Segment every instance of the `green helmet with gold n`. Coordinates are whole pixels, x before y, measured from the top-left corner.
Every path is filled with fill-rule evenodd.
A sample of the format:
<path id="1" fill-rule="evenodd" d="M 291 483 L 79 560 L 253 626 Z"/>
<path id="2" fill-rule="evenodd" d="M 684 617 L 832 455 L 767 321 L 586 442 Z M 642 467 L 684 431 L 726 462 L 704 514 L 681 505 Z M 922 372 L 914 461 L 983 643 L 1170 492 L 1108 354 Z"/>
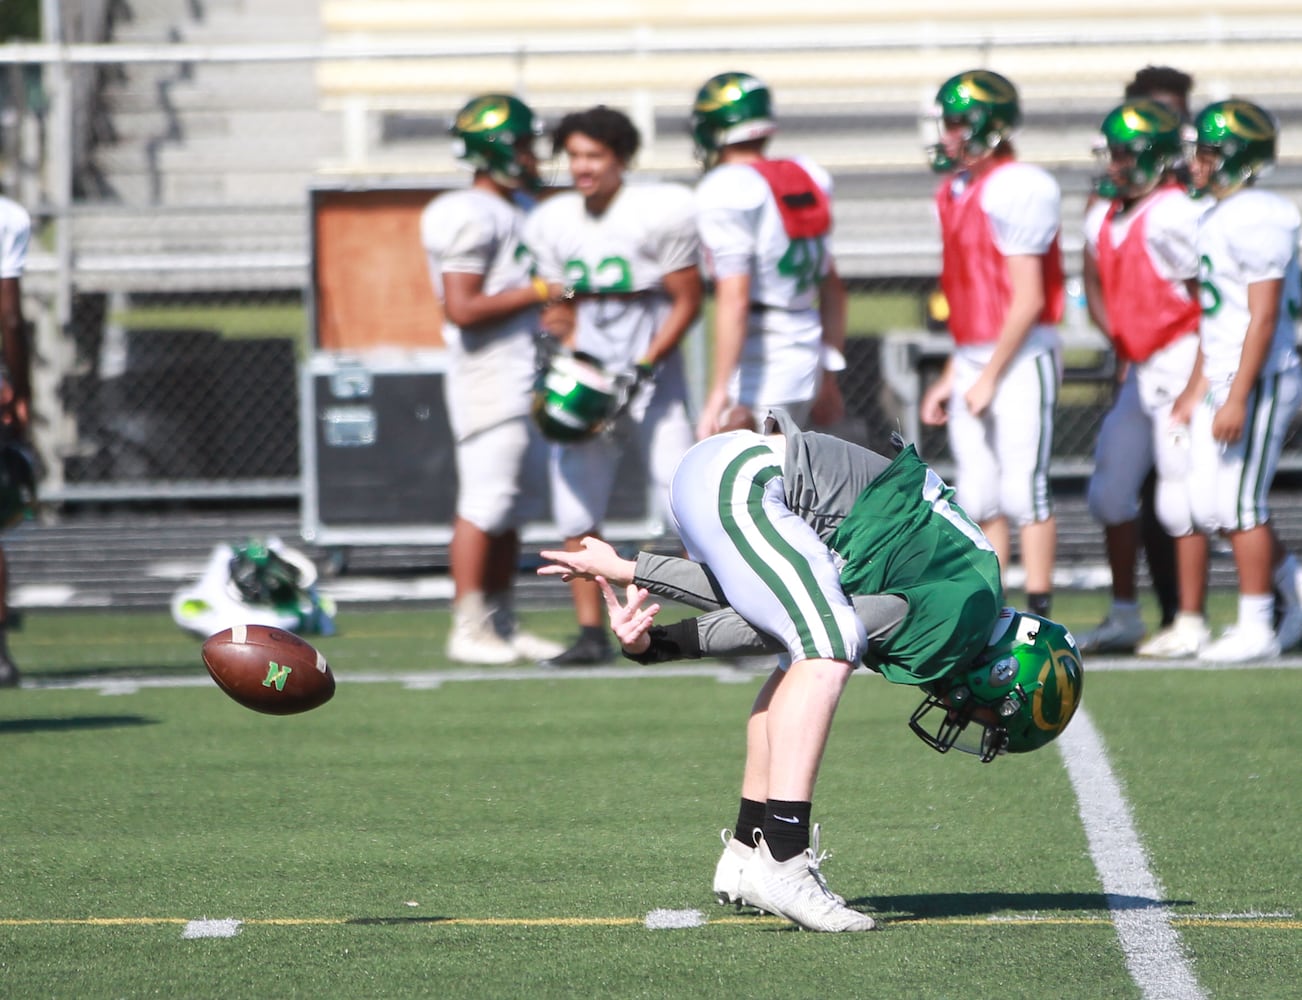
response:
<path id="1" fill-rule="evenodd" d="M 543 133 L 542 125 L 527 104 L 512 95 L 500 94 L 487 94 L 472 99 L 458 112 L 450 128 L 454 141 L 454 155 L 476 170 L 485 171 L 496 181 L 506 187 L 532 189 L 538 187 L 539 181 L 535 166 L 532 161 L 532 140 Z"/>
<path id="2" fill-rule="evenodd" d="M 690 127 L 698 158 L 708 165 L 713 163 L 720 149 L 727 145 L 759 139 L 773 134 L 777 127 L 773 117 L 772 98 L 768 87 L 756 77 L 744 72 L 730 71 L 713 76 L 700 87 L 692 107 Z"/>
<path id="3" fill-rule="evenodd" d="M 1070 632 L 1059 623 L 1006 607 L 1001 614 L 992 640 L 978 664 L 927 685 L 928 697 L 911 716 L 910 727 L 924 742 L 943 753 L 953 748 L 976 755 L 984 762 L 992 761 L 997 755 L 1029 752 L 1050 743 L 1066 728 L 1080 702 L 1083 690 L 1083 670 L 1079 648 Z M 931 721 L 934 730 L 923 720 L 934 711 Z"/>
<path id="4" fill-rule="evenodd" d="M 932 113 L 938 128 L 964 127 L 963 154 L 970 159 L 976 159 L 994 150 L 1008 139 L 1021 122 L 1021 111 L 1017 88 L 1006 77 L 987 69 L 975 69 L 958 74 L 945 81 L 937 92 Z M 927 148 L 933 171 L 946 172 L 964 165 L 946 153 L 941 142 Z"/>
<path id="5" fill-rule="evenodd" d="M 1096 189 L 1104 198 L 1138 198 L 1155 188 L 1162 178 L 1180 162 L 1183 150 L 1181 118 L 1170 107 L 1152 100 L 1136 99 L 1124 103 L 1110 111 L 1101 124 L 1095 151 L 1105 169 L 1096 182 Z"/>
<path id="6" fill-rule="evenodd" d="M 1199 191 L 1225 198 L 1258 177 L 1265 175 L 1273 166 L 1276 156 L 1278 125 L 1273 115 L 1258 105 L 1242 99 L 1231 99 L 1212 103 L 1197 114 L 1193 126 L 1195 154 L 1201 158 L 1210 152 L 1215 160 L 1206 184 Z"/>

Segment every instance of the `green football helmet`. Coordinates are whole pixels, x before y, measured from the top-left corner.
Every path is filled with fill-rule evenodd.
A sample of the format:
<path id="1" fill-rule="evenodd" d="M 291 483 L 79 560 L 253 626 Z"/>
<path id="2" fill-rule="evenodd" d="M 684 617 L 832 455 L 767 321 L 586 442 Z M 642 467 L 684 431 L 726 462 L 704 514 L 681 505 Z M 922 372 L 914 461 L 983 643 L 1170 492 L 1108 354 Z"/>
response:
<path id="1" fill-rule="evenodd" d="M 967 71 L 950 78 L 937 91 L 933 113 L 940 141 L 927 148 L 933 171 L 947 172 L 965 165 L 945 152 L 941 131 L 948 125 L 962 123 L 965 127 L 963 151 L 964 159 L 976 159 L 991 152 L 1008 139 L 1022 119 L 1017 90 L 1010 80 L 990 70 L 978 69 Z"/>
<path id="2" fill-rule="evenodd" d="M 0 447 L 0 530 L 12 528 L 34 513 L 37 493 L 35 463 L 29 451 L 22 445 L 10 443 Z"/>
<path id="3" fill-rule="evenodd" d="M 695 145 L 698 159 L 708 165 L 714 161 L 721 147 L 769 136 L 777 130 L 773 116 L 771 93 L 762 81 L 744 72 L 725 72 L 712 77 L 701 86 L 694 101 L 690 118 L 690 129 Z"/>
<path id="4" fill-rule="evenodd" d="M 542 124 L 524 102 L 513 96 L 501 94 L 489 94 L 474 98 L 459 111 L 450 128 L 454 141 L 454 154 L 477 170 L 486 171 L 494 180 L 508 188 L 536 189 L 540 184 L 535 164 L 521 161 L 521 149 L 532 150 L 532 140 L 542 134 Z"/>
<path id="5" fill-rule="evenodd" d="M 1198 189 L 1198 193 L 1209 193 L 1218 198 L 1230 195 L 1252 180 L 1267 173 L 1275 162 L 1278 126 L 1274 116 L 1258 105 L 1238 98 L 1211 103 L 1197 115 L 1194 124 L 1194 155 L 1214 153 L 1215 163 L 1204 186 Z"/>
<path id="6" fill-rule="evenodd" d="M 1113 109 L 1103 120 L 1095 151 L 1104 169 L 1094 185 L 1103 198 L 1138 199 L 1153 189 L 1179 162 L 1183 151 L 1180 119 L 1178 114 L 1167 106 L 1151 100 L 1131 100 Z"/>
<path id="7" fill-rule="evenodd" d="M 545 437 L 555 442 L 572 443 L 590 439 L 605 429 L 619 412 L 627 390 L 620 378 L 603 370 L 598 361 L 589 355 L 557 348 L 546 359 L 540 370 L 533 396 L 532 411 L 533 418 Z"/>
<path id="8" fill-rule="evenodd" d="M 1050 743 L 1066 728 L 1080 702 L 1083 689 L 1083 670 L 1079 648 L 1069 631 L 1053 621 L 1005 607 L 999 621 L 1006 626 L 988 646 L 983 660 L 971 669 L 929 685 L 927 698 L 912 715 L 909 726 L 922 740 L 943 754 L 953 748 L 976 755 L 984 762 L 991 762 L 997 755 L 1029 752 Z M 934 710 L 939 711 L 939 721 L 933 733 L 922 720 Z"/>

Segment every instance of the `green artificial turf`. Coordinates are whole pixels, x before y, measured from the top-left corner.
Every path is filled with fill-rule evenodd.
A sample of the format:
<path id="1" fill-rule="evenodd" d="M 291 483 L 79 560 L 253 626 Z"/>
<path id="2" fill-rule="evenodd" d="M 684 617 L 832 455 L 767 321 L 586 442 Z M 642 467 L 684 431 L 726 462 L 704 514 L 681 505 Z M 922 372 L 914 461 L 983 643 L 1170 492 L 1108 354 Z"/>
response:
<path id="1" fill-rule="evenodd" d="M 270 718 L 240 708 L 206 680 L 197 645 L 159 613 L 33 613 L 11 642 L 30 686 L 0 693 L 0 996 L 27 997 L 827 997 L 1138 997 L 1091 856 L 1071 784 L 1057 748 L 984 766 L 969 757 L 935 755 L 906 730 L 916 692 L 857 675 L 842 701 L 815 802 L 831 886 L 883 920 L 881 933 L 843 936 L 796 933 L 781 921 L 718 908 L 709 890 L 720 830 L 735 819 L 744 719 L 761 675 L 734 670 L 699 676 L 552 676 L 526 668 L 469 672 L 442 661 L 447 611 L 429 608 L 370 611 L 344 608 L 338 636 L 319 640 L 339 678 L 335 700 L 308 715 Z M 1301 883 L 1293 848 L 1298 827 L 1297 670 L 1087 672 L 1085 707 L 1102 736 L 1195 974 L 1209 998 L 1295 996 Z M 1096 596 L 1063 595 L 1059 615 L 1083 628 L 1103 606 Z M 648 913 L 699 910 L 704 926 L 650 931 Z M 241 920 L 236 937 L 187 939 L 191 920 Z M 558 638 L 571 629 L 568 612 L 531 613 L 531 625 Z"/>

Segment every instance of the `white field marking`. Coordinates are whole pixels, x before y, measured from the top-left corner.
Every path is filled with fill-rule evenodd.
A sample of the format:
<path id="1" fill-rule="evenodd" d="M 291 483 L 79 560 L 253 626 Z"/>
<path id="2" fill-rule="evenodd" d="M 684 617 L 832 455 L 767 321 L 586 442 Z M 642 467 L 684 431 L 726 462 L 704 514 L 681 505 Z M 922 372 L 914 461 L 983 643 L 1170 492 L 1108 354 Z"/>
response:
<path id="1" fill-rule="evenodd" d="M 650 930 L 681 929 L 693 928 L 703 926 L 707 921 L 704 915 L 700 910 L 694 909 L 675 910 L 671 909 L 656 909 L 648 913 L 645 918 L 645 927 Z"/>
<path id="2" fill-rule="evenodd" d="M 498 681 L 559 681 L 569 682 L 596 679 L 644 679 L 693 677 L 710 678 L 725 684 L 761 683 L 769 674 L 736 669 L 726 664 L 701 662 L 703 664 L 668 667 L 619 666 L 565 670 L 533 667 L 451 670 L 393 673 L 346 672 L 333 668 L 339 684 L 399 684 L 410 690 L 432 690 L 448 683 Z M 30 690 L 89 690 L 108 695 L 130 693 L 143 689 L 195 687 L 212 687 L 213 683 L 207 675 L 169 676 L 160 675 L 125 678 L 83 678 L 71 680 L 45 680 L 29 676 L 23 677 L 22 686 Z"/>
<path id="3" fill-rule="evenodd" d="M 1056 741 L 1074 788 L 1091 855 L 1103 887 L 1129 971 L 1145 1000 L 1200 1000 L 1205 997 L 1171 922 L 1173 916 L 1164 901 L 1164 889 L 1149 867 L 1147 856 L 1136 832 L 1128 804 L 1109 763 L 1101 738 L 1086 711 L 1078 709 L 1070 725 Z"/>
<path id="4" fill-rule="evenodd" d="M 243 922 L 237 919 L 219 919 L 217 920 L 190 920 L 185 926 L 182 933 L 183 939 L 216 938 L 232 938 L 238 934 Z"/>

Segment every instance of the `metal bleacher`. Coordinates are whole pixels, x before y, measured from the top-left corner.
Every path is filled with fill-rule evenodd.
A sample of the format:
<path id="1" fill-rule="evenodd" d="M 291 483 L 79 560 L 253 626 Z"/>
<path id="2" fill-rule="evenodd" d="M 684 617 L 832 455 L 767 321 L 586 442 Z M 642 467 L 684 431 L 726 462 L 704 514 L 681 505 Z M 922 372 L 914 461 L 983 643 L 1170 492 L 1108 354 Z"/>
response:
<path id="1" fill-rule="evenodd" d="M 1152 61 L 1178 65 L 1197 76 L 1196 101 L 1240 92 L 1271 105 L 1284 119 L 1279 184 L 1302 191 L 1302 98 L 1302 8 L 1276 0 L 1192 4 L 1158 0 L 1141 5 L 1104 2 L 1060 14 L 1038 3 L 1003 0 L 975 8 L 952 0 L 922 0 L 904 7 L 826 0 L 799 5 L 731 0 L 705 5 L 679 0 L 534 4 L 502 0 L 463 4 L 384 0 L 139 0 L 114 25 L 113 40 L 126 44 L 175 42 L 181 63 L 127 63 L 105 83 L 104 115 L 114 139 L 98 144 L 91 166 L 104 197 L 79 204 L 74 238 L 90 286 L 129 288 L 166 277 L 165 257 L 192 276 L 211 263 L 219 276 L 192 280 L 301 288 L 308 236 L 304 191 L 314 183 L 386 181 L 460 182 L 444 131 L 451 114 L 472 92 L 518 90 L 548 117 L 600 101 L 628 109 L 644 132 L 643 171 L 688 181 L 696 175 L 684 120 L 697 84 L 722 68 L 742 68 L 763 77 L 775 91 L 781 126 L 775 152 L 800 151 L 828 165 L 838 180 L 838 259 L 852 278 L 934 274 L 937 249 L 918 121 L 940 79 L 971 65 L 989 65 L 1014 78 L 1022 92 L 1027 118 L 1018 143 L 1025 158 L 1056 170 L 1064 188 L 1065 233 L 1070 254 L 1091 167 L 1090 137 L 1134 69 Z"/>

